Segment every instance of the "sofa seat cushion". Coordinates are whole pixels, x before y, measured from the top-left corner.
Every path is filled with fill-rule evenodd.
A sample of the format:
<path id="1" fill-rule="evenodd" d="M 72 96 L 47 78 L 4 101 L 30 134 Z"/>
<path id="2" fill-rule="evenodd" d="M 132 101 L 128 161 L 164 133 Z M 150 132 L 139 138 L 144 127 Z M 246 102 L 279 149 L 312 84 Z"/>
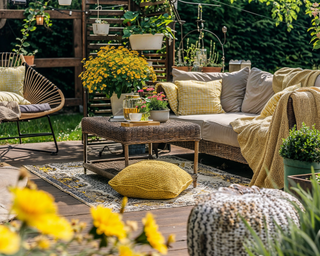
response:
<path id="1" fill-rule="evenodd" d="M 178 116 L 170 116 L 171 119 L 175 119 L 183 121 L 189 121 L 200 125 L 201 129 L 201 138 L 204 140 L 236 147 L 239 147 L 239 144 L 237 140 L 237 133 L 235 132 L 230 124 L 232 122 L 238 118 L 255 116 L 259 115 L 248 113 L 237 112 L 233 113 L 212 114 L 204 115 L 200 115 Z"/>

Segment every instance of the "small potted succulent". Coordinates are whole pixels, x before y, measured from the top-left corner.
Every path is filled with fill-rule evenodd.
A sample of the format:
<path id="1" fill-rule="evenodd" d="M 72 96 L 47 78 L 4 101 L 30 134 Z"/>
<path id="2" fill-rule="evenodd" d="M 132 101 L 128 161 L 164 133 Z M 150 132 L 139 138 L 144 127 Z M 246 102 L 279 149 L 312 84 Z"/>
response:
<path id="1" fill-rule="evenodd" d="M 98 18 L 94 21 L 96 22 L 92 24 L 93 28 L 93 33 L 98 36 L 105 36 L 109 34 L 109 30 L 110 24 L 108 24 L 108 22 L 99 18 Z"/>
<path id="2" fill-rule="evenodd" d="M 317 130 L 313 124 L 312 128 L 307 127 L 305 123 L 302 123 L 301 129 L 297 130 L 295 126 L 290 132 L 288 137 L 284 139 L 279 152 L 283 158 L 284 164 L 284 176 L 285 190 L 289 191 L 288 190 L 288 182 L 287 177 L 291 175 L 306 174 L 311 172 L 311 167 L 313 167 L 316 172 L 320 172 L 320 131 Z"/>
<path id="3" fill-rule="evenodd" d="M 209 57 L 207 61 L 203 67 L 202 68 L 202 72 L 221 72 L 222 68 L 222 64 L 223 63 L 219 62 L 219 52 L 215 52 L 215 43 L 212 43 L 212 39 L 210 42 Z"/>
<path id="4" fill-rule="evenodd" d="M 128 25 L 123 29 L 123 39 L 129 38 L 130 43 L 132 50 L 160 50 L 162 47 L 163 38 L 164 36 L 173 40 L 174 36 L 171 29 L 168 25 L 173 21 L 171 16 L 167 13 L 162 15 L 151 17 L 141 17 L 141 12 L 137 11 L 133 12 L 128 10 L 124 15 L 125 20 L 123 22 L 124 25 Z"/>

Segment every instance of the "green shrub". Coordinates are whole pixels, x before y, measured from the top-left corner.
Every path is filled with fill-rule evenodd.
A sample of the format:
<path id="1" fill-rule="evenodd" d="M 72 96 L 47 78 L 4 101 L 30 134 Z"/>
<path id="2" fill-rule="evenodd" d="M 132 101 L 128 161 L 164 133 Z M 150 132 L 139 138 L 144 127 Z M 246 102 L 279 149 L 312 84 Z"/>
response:
<path id="1" fill-rule="evenodd" d="M 279 151 L 280 155 L 284 158 L 303 161 L 310 162 L 320 162 L 320 131 L 316 130 L 314 125 L 310 129 L 304 122 L 300 130 L 296 130 L 296 125 L 290 132 L 288 138 L 284 139 Z"/>

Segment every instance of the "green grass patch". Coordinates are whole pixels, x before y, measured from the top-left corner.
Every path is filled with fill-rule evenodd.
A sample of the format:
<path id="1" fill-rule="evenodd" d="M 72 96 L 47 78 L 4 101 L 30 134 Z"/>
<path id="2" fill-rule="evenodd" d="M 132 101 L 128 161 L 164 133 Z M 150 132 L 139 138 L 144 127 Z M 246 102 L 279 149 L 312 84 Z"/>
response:
<path id="1" fill-rule="evenodd" d="M 80 123 L 83 117 L 83 114 L 63 114 L 59 115 L 55 115 L 51 116 L 51 120 L 52 124 L 56 137 L 57 141 L 68 141 L 81 140 L 82 136 L 81 128 Z M 49 123 L 47 117 L 43 117 L 43 118 L 32 120 L 28 122 L 20 122 L 20 129 L 22 134 L 26 134 L 44 132 L 50 132 L 50 128 Z M 0 138 L 11 137 L 18 136 L 18 132 L 16 122 L 12 122 L 8 123 L 0 123 Z M 34 137 L 22 139 L 22 143 L 29 143 L 46 142 L 53 141 L 53 136 L 43 136 L 41 137 Z M 7 140 L 0 140 L 0 145 L 9 144 L 15 144 L 19 143 L 19 139 L 9 139 Z"/>

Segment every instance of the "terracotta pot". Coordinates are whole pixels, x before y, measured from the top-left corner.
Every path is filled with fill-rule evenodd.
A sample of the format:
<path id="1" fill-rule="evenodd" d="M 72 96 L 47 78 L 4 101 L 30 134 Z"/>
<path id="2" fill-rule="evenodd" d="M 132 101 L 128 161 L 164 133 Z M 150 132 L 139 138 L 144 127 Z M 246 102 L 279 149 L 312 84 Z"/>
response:
<path id="1" fill-rule="evenodd" d="M 187 71 L 185 72 L 191 71 L 192 67 L 184 66 L 176 67 L 178 66 L 173 66 L 171 67 L 178 70 Z"/>
<path id="2" fill-rule="evenodd" d="M 27 64 L 30 66 L 34 65 L 34 56 L 24 56 L 24 58 Z"/>
<path id="3" fill-rule="evenodd" d="M 221 72 L 222 68 L 223 67 L 202 67 L 202 72 L 206 73 L 209 72 Z"/>

